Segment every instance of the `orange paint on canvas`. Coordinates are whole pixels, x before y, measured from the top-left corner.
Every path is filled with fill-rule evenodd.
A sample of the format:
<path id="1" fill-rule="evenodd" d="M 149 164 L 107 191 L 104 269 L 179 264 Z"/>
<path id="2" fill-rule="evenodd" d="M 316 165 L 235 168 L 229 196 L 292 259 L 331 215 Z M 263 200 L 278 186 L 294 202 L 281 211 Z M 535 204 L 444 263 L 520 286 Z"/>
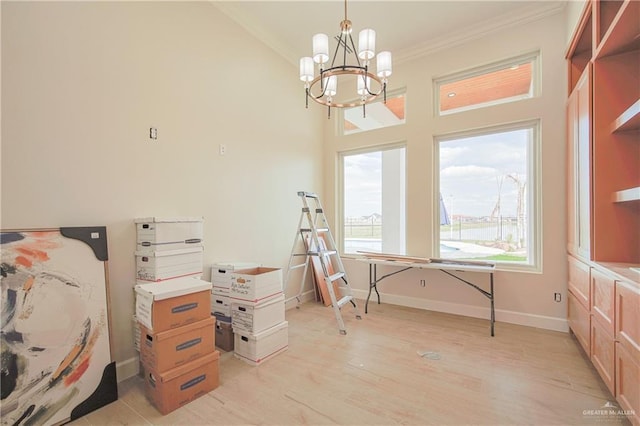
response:
<path id="1" fill-rule="evenodd" d="M 33 276 L 29 276 L 23 285 L 23 289 L 25 292 L 29 292 L 33 285 L 35 281 L 35 277 Z"/>
<path id="2" fill-rule="evenodd" d="M 32 266 L 32 264 L 33 264 L 31 260 L 23 256 L 16 256 L 15 260 L 15 264 L 28 268 Z"/>
<path id="3" fill-rule="evenodd" d="M 78 381 L 84 373 L 88 368 L 90 363 L 89 364 L 90 359 L 86 358 L 76 367 L 74 371 L 71 372 L 64 380 L 64 385 L 68 386 Z"/>
<path id="4" fill-rule="evenodd" d="M 29 257 L 41 262 L 48 260 L 49 260 L 49 258 L 48 254 L 44 251 L 33 248 L 22 247 L 18 247 L 16 250 L 22 254 Z"/>

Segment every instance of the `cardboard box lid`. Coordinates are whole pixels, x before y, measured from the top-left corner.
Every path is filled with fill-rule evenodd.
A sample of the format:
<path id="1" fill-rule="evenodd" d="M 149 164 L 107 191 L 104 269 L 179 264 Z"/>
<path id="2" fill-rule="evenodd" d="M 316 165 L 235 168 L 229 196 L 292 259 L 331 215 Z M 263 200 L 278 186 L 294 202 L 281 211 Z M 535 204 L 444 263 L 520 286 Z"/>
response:
<path id="1" fill-rule="evenodd" d="M 213 332 L 215 321 L 215 317 L 211 317 L 206 319 L 189 324 L 181 327 L 175 328 L 169 330 L 157 332 L 150 330 L 145 327 L 144 334 L 151 335 L 154 341 L 159 342 L 163 341 L 163 340 L 172 338 L 181 334 L 196 330 L 203 328 L 210 328 Z"/>
<path id="2" fill-rule="evenodd" d="M 187 363 L 172 369 L 166 371 L 161 373 L 150 373 L 155 376 L 156 381 L 164 383 L 168 382 L 187 373 L 215 360 L 219 359 L 221 353 L 217 350 L 213 351 L 213 352 L 198 358 L 193 361 Z"/>
<path id="3" fill-rule="evenodd" d="M 233 275 L 252 275 L 254 276 L 268 273 L 280 270 L 281 268 L 258 267 L 254 268 L 237 270 L 234 270 Z"/>
<path id="4" fill-rule="evenodd" d="M 228 261 L 223 262 L 217 262 L 212 265 L 212 269 L 232 270 L 248 269 L 261 266 L 256 262 L 250 262 Z"/>
<path id="5" fill-rule="evenodd" d="M 203 246 L 195 246 L 197 247 L 192 247 L 181 249 L 170 250 L 160 251 L 136 251 L 135 255 L 139 257 L 163 257 L 177 255 L 191 254 L 192 253 L 203 252 Z"/>
<path id="6" fill-rule="evenodd" d="M 137 218 L 133 221 L 136 223 L 164 223 L 187 222 L 203 222 L 203 217 L 147 217 L 143 218 Z"/>
<path id="7" fill-rule="evenodd" d="M 160 282 L 156 282 L 145 284 L 137 284 L 135 288 L 137 295 L 154 300 L 162 300 L 170 298 L 203 291 L 211 291 L 212 287 L 212 283 L 200 279 L 195 277 L 181 277 Z"/>

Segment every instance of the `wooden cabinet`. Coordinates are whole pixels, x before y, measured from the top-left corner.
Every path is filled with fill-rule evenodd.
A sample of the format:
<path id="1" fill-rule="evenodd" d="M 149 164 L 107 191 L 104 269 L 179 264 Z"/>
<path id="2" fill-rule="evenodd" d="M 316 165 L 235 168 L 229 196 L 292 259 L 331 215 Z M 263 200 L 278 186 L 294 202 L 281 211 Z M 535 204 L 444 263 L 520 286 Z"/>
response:
<path id="1" fill-rule="evenodd" d="M 599 321 L 609 334 L 613 336 L 615 330 L 614 326 L 615 288 L 615 281 L 613 277 L 604 273 L 598 269 L 592 268 L 591 271 L 591 314 Z"/>
<path id="2" fill-rule="evenodd" d="M 568 228 L 567 238 L 568 266 L 568 322 L 578 341 L 585 349 L 607 387 L 615 396 L 622 408 L 630 413 L 629 420 L 640 426 L 640 273 L 631 270 L 640 267 L 640 0 L 587 0 L 567 53 L 569 95 L 567 105 L 567 182 Z"/>

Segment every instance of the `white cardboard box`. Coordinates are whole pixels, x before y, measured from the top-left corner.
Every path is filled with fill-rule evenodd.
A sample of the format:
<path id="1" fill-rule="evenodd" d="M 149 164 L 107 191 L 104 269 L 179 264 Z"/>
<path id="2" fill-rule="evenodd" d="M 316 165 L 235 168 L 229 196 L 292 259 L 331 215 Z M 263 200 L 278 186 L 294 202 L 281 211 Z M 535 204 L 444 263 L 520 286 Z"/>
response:
<path id="1" fill-rule="evenodd" d="M 203 266 L 203 247 L 194 247 L 180 250 L 143 252 L 135 251 L 136 261 L 137 278 L 146 281 L 160 281 L 190 275 L 202 274 Z"/>
<path id="2" fill-rule="evenodd" d="M 225 296 L 218 294 L 214 291 L 212 291 L 211 300 L 211 314 L 219 313 L 226 317 L 231 317 L 231 300 L 228 294 Z"/>
<path id="3" fill-rule="evenodd" d="M 232 302 L 237 301 L 258 303 L 262 300 L 272 297 L 283 291 L 282 282 L 282 270 L 278 268 L 257 267 L 257 268 L 239 270 L 235 271 L 231 274 L 231 284 L 230 295 Z"/>
<path id="4" fill-rule="evenodd" d="M 254 268 L 261 266 L 257 263 L 253 262 L 219 262 L 211 265 L 211 281 L 214 287 L 214 288 L 225 289 L 229 290 L 231 286 L 231 275 L 233 271 L 237 270 Z"/>
<path id="5" fill-rule="evenodd" d="M 182 249 L 192 247 L 202 246 L 203 238 L 203 217 L 162 218 L 155 217 L 135 218 L 137 238 L 137 251 L 158 251 Z"/>
<path id="6" fill-rule="evenodd" d="M 150 330 L 161 331 L 181 326 L 205 319 L 210 318 L 210 301 L 211 283 L 192 277 L 184 277 L 157 283 L 139 284 L 135 285 L 136 299 L 136 306 L 135 315 L 138 321 Z"/>
<path id="7" fill-rule="evenodd" d="M 263 362 L 284 351 L 288 348 L 288 322 L 285 321 L 256 335 L 242 331 L 234 331 L 234 356 L 252 365 L 258 365 Z"/>
<path id="8" fill-rule="evenodd" d="M 280 292 L 280 295 L 275 297 L 264 300 L 257 304 L 234 301 L 231 305 L 231 309 L 232 325 L 234 330 L 241 330 L 249 333 L 256 334 L 261 332 L 285 321 L 285 313 L 284 294 Z"/>

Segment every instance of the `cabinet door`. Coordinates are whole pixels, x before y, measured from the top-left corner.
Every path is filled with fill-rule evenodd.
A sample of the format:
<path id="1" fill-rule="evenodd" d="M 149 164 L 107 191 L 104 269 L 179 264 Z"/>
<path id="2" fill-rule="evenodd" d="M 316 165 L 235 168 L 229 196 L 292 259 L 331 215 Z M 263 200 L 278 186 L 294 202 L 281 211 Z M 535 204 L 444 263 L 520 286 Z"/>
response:
<path id="1" fill-rule="evenodd" d="M 568 293 L 568 323 L 570 328 L 587 355 L 590 356 L 590 316 L 589 312 L 572 293 Z"/>
<path id="2" fill-rule="evenodd" d="M 575 255 L 590 259 L 591 226 L 590 220 L 591 162 L 591 118 L 592 102 L 591 91 L 591 66 L 589 63 L 582 74 L 568 100 L 567 107 L 567 207 L 568 231 L 567 248 L 568 252 Z"/>
<path id="3" fill-rule="evenodd" d="M 590 267 L 586 264 L 570 256 L 568 258 L 568 289 L 580 302 L 587 310 L 590 308 Z"/>
<path id="4" fill-rule="evenodd" d="M 615 342 L 612 334 L 608 332 L 607 327 L 600 324 L 596 317 L 592 317 L 591 324 L 591 361 L 612 394 L 615 394 Z"/>
<path id="5" fill-rule="evenodd" d="M 622 409 L 629 413 L 629 420 L 635 425 L 640 425 L 640 360 L 632 356 L 620 343 L 616 343 L 616 397 Z"/>
<path id="6" fill-rule="evenodd" d="M 596 269 L 592 268 L 591 271 L 591 313 L 598 319 L 609 334 L 614 335 L 615 331 L 614 325 L 615 289 L 615 280 L 611 277 Z"/>
<path id="7" fill-rule="evenodd" d="M 589 64 L 576 87 L 577 95 L 577 132 L 575 143 L 575 160 L 576 164 L 575 178 L 576 212 L 575 210 L 576 222 L 575 229 L 577 233 L 575 238 L 577 254 L 591 260 L 591 175 L 592 137 L 591 127 L 592 123 L 592 96 L 591 79 L 592 68 Z"/>
<path id="8" fill-rule="evenodd" d="M 616 293 L 615 312 L 616 318 L 615 322 L 616 334 L 616 338 L 630 351 L 636 354 L 636 359 L 640 360 L 640 288 L 633 284 L 622 281 L 616 281 Z"/>

